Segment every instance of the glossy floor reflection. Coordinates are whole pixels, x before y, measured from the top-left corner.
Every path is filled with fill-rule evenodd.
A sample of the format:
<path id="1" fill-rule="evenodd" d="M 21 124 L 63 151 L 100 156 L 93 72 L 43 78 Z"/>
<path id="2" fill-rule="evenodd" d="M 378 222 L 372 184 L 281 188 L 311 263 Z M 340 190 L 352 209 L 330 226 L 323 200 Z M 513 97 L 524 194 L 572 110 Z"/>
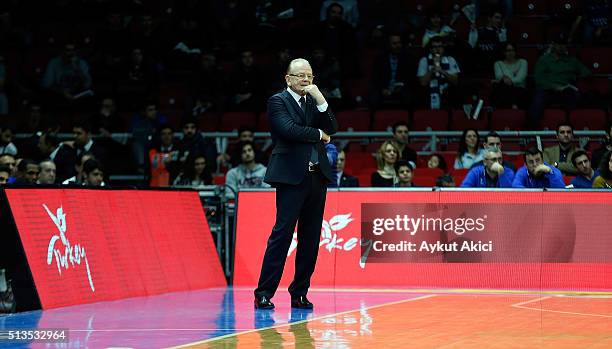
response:
<path id="1" fill-rule="evenodd" d="M 186 292 L 69 307 L 0 317 L 0 329 L 25 328 L 66 328 L 70 330 L 68 343 L 11 343 L 0 340 L 0 348 L 280 348 L 288 347 L 307 348 L 383 348 L 390 347 L 441 348 L 480 348 L 493 346 L 502 348 L 573 348 L 577 347 L 612 348 L 612 294 L 608 292 L 594 292 L 588 295 L 535 292 L 524 294 L 512 291 L 411 290 L 312 290 L 308 296 L 315 305 L 315 310 L 291 310 L 287 293 L 281 291 L 273 300 L 277 307 L 274 311 L 253 310 L 252 290 L 227 288 Z"/>

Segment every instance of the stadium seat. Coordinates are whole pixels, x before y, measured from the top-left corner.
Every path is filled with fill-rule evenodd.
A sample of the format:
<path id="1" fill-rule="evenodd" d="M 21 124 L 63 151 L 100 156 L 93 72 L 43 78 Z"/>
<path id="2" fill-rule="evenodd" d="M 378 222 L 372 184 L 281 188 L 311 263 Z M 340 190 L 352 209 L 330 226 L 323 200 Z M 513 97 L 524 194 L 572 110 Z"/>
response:
<path id="1" fill-rule="evenodd" d="M 402 121 L 408 123 L 409 121 L 409 115 L 408 111 L 402 110 L 381 110 L 374 113 L 372 129 L 376 131 L 385 131 L 391 128 L 394 123 Z"/>
<path id="2" fill-rule="evenodd" d="M 415 131 L 425 131 L 429 129 L 434 130 L 447 130 L 448 125 L 449 121 L 449 117 L 447 111 L 443 110 L 416 110 L 413 115 L 412 125 L 411 129 Z"/>
<path id="3" fill-rule="evenodd" d="M 513 5 L 515 13 L 519 15 L 547 15 L 547 8 L 546 4 L 547 0 L 515 0 Z M 511 19 L 514 20 L 515 18 Z"/>
<path id="4" fill-rule="evenodd" d="M 270 132 L 270 129 L 269 120 L 266 112 L 263 112 L 259 114 L 257 122 L 257 131 L 264 132 Z"/>
<path id="5" fill-rule="evenodd" d="M 360 106 L 364 106 L 368 104 L 369 88 L 369 80 L 365 78 L 360 79 L 353 79 L 347 80 L 344 84 L 343 92 L 348 94 L 349 98 L 347 99 L 356 105 Z"/>
<path id="6" fill-rule="evenodd" d="M 344 131 L 350 128 L 356 131 L 368 131 L 370 122 L 370 111 L 364 110 L 355 110 L 353 111 L 341 111 L 336 114 L 336 118 L 338 122 L 340 131 Z"/>
<path id="7" fill-rule="evenodd" d="M 576 14 L 580 12 L 581 8 L 580 3 L 581 5 L 581 0 L 549 0 L 548 9 L 551 14 L 560 15 L 562 16 Z"/>
<path id="8" fill-rule="evenodd" d="M 570 122 L 575 130 L 581 130 L 585 129 L 592 130 L 605 130 L 607 123 L 607 116 L 605 110 L 595 109 L 579 109 L 573 110 L 570 114 Z"/>
<path id="9" fill-rule="evenodd" d="M 519 45 L 532 45 L 543 44 L 545 40 L 543 22 L 541 18 L 533 17 L 514 17 L 510 25 L 508 34 L 511 42 L 515 42 Z"/>
<path id="10" fill-rule="evenodd" d="M 218 129 L 218 114 L 209 112 L 208 113 L 204 113 L 199 115 L 198 118 L 198 129 L 201 131 L 217 131 Z"/>
<path id="11" fill-rule="evenodd" d="M 168 121 L 168 124 L 173 128 L 175 132 L 177 132 L 181 130 L 181 124 L 183 117 L 183 110 L 171 109 L 167 109 L 169 110 L 161 110 L 160 113 L 161 114 L 167 117 Z"/>
<path id="12" fill-rule="evenodd" d="M 521 110 L 513 109 L 497 109 L 499 110 L 494 110 L 491 116 L 491 129 L 496 130 L 522 130 L 525 124 L 526 120 L 526 115 L 525 111 Z"/>
<path id="13" fill-rule="evenodd" d="M 612 48 L 608 47 L 590 47 L 588 48 L 582 48 L 579 53 L 580 59 L 593 74 L 612 74 L 612 63 L 610 58 L 612 57 Z"/>
<path id="14" fill-rule="evenodd" d="M 412 180 L 415 185 L 419 187 L 431 187 L 435 186 L 436 181 L 437 177 L 415 175 Z"/>
<path id="15" fill-rule="evenodd" d="M 606 76 L 601 77 L 595 76 L 591 76 L 579 80 L 577 86 L 581 92 L 589 94 L 594 94 L 599 95 L 602 99 L 609 98 L 610 93 L 612 81 Z"/>
<path id="16" fill-rule="evenodd" d="M 540 121 L 540 127 L 543 129 L 556 130 L 557 126 L 559 123 L 567 121 L 567 115 L 565 111 L 560 109 L 545 109 L 541 120 Z"/>
<path id="17" fill-rule="evenodd" d="M 469 171 L 469 169 L 453 169 L 451 172 L 451 174 L 455 180 L 455 184 L 456 183 L 458 187 L 463 181 Z"/>
<path id="18" fill-rule="evenodd" d="M 439 168 L 429 168 L 427 167 L 423 168 L 419 168 L 417 167 L 414 171 L 415 176 L 436 178 L 444 174 L 443 170 Z"/>
<path id="19" fill-rule="evenodd" d="M 182 84 L 165 84 L 160 86 L 159 97 L 159 109 L 183 109 L 186 104 L 186 100 L 187 92 L 185 88 Z"/>
<path id="20" fill-rule="evenodd" d="M 452 113 L 451 129 L 456 130 L 463 130 L 469 128 L 473 128 L 479 130 L 484 130 L 488 129 L 489 122 L 488 113 L 483 110 L 481 110 L 478 120 L 468 119 L 464 111 L 462 110 L 453 110 Z"/>
<path id="21" fill-rule="evenodd" d="M 247 126 L 255 128 L 257 123 L 256 120 L 256 114 L 249 112 L 227 112 L 221 115 L 219 126 L 220 131 L 229 131 L 236 130 L 243 126 Z"/>

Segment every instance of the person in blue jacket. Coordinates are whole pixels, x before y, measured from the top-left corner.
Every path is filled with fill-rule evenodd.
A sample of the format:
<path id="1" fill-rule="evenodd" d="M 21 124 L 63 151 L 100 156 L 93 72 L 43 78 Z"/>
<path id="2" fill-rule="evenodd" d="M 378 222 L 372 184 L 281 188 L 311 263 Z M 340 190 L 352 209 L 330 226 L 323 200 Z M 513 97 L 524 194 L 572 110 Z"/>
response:
<path id="1" fill-rule="evenodd" d="M 503 159 L 501 150 L 497 147 L 488 147 L 485 151 L 482 165 L 471 168 L 460 186 L 462 187 L 483 188 L 511 188 L 514 177 L 514 171 L 508 167 L 503 166 Z"/>
<path id="2" fill-rule="evenodd" d="M 565 185 L 562 174 L 558 169 L 544 162 L 543 159 L 542 153 L 537 147 L 531 147 L 525 152 L 524 157 L 525 165 L 518 170 L 512 184 L 512 188 L 565 188 Z"/>

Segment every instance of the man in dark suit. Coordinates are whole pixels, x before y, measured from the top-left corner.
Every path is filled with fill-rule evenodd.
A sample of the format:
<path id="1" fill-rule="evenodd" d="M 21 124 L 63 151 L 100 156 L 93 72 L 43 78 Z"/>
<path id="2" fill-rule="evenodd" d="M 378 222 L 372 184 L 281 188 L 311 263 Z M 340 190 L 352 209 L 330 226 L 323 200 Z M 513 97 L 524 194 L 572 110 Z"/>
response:
<path id="1" fill-rule="evenodd" d="M 359 183 L 357 178 L 348 174 L 344 172 L 346 161 L 346 155 L 345 151 L 340 151 L 337 158 L 337 181 L 338 187 L 359 187 Z"/>
<path id="2" fill-rule="evenodd" d="M 276 188 L 276 221 L 267 244 L 258 285 L 254 292 L 256 309 L 274 309 L 274 304 L 270 301 L 278 288 L 296 224 L 299 220 L 297 232 L 298 241 L 294 279 L 288 289 L 291 296 L 291 307 L 310 309 L 314 306 L 306 297 L 317 258 L 328 182 L 335 180 L 323 144 L 330 142 L 330 134 L 334 134 L 338 128 L 337 122 L 324 97 L 313 81 L 314 76 L 310 64 L 305 59 L 294 59 L 289 65 L 285 78 L 287 85 L 286 90 L 271 97 L 268 101 L 268 115 L 274 147 L 269 162 L 264 181 Z"/>

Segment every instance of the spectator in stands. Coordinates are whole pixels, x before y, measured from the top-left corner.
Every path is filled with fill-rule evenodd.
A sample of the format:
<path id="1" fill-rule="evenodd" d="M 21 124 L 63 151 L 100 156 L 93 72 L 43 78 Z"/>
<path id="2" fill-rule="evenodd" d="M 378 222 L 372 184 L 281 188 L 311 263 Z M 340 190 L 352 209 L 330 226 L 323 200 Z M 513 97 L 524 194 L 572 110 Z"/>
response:
<path id="1" fill-rule="evenodd" d="M 573 153 L 571 159 L 572 163 L 577 170 L 577 174 L 575 178 L 569 183 L 575 188 L 592 188 L 594 179 L 599 175 L 599 170 L 593 170 L 588 154 L 583 150 L 578 150 Z"/>
<path id="2" fill-rule="evenodd" d="M 74 148 L 77 157 L 86 152 L 90 152 L 93 153 L 98 161 L 105 163 L 107 152 L 105 148 L 98 142 L 93 140 L 92 135 L 92 124 L 87 120 L 82 119 L 74 122 L 73 126 L 74 140 L 73 142 L 65 142 L 65 144 Z"/>
<path id="3" fill-rule="evenodd" d="M 336 146 L 332 143 L 329 143 L 325 144 L 325 149 L 328 161 L 330 165 L 332 174 L 332 178 L 338 178 L 337 165 L 338 151 Z M 328 187 L 337 187 L 337 181 L 333 181 L 328 183 Z"/>
<path id="4" fill-rule="evenodd" d="M 313 71 L 317 71 L 317 86 L 331 105 L 336 107 L 340 105 L 342 100 L 341 81 L 341 73 L 339 63 L 335 57 L 330 57 L 324 48 L 320 47 L 315 47 L 312 52 L 312 57 L 310 60 Z"/>
<path id="5" fill-rule="evenodd" d="M 409 128 L 407 122 L 399 121 L 393 125 L 392 129 L 393 135 L 393 139 L 392 141 L 399 151 L 399 155 L 398 159 L 401 159 L 406 161 L 410 161 L 416 164 L 417 160 L 417 152 L 410 147 L 409 146 Z"/>
<path id="6" fill-rule="evenodd" d="M 236 111 L 260 111 L 263 106 L 263 97 L 262 95 L 265 91 L 264 79 L 260 70 L 255 64 L 255 58 L 252 50 L 247 49 L 240 52 L 240 60 L 235 70 L 230 79 L 229 90 L 229 108 Z"/>
<path id="7" fill-rule="evenodd" d="M 393 141 L 385 141 L 381 146 L 378 151 L 376 159 L 378 168 L 376 172 L 372 173 L 371 182 L 372 187 L 393 187 L 397 180 L 396 172 L 394 166 L 398 159 L 400 151 Z"/>
<path id="8" fill-rule="evenodd" d="M 411 162 L 403 160 L 398 160 L 394 166 L 395 172 L 396 170 L 397 181 L 394 185 L 394 187 L 416 187 L 416 185 L 412 182 L 414 174 L 414 164 Z"/>
<path id="9" fill-rule="evenodd" d="M 340 65 L 340 70 L 347 76 L 355 76 L 358 72 L 357 50 L 358 49 L 356 33 L 352 26 L 343 20 L 344 8 L 341 4 L 336 2 L 331 4 L 327 7 L 327 15 L 326 19 L 318 24 L 313 28 L 313 32 L 309 32 L 308 36 L 308 40 L 312 40 L 311 45 L 315 43 L 323 46 L 329 56 L 337 59 Z"/>
<path id="10" fill-rule="evenodd" d="M 477 129 L 464 129 L 461 139 L 457 156 L 455 160 L 454 167 L 456 169 L 467 169 L 471 168 L 473 164 L 483 160 L 484 149 L 480 147 L 480 136 Z"/>
<path id="11" fill-rule="evenodd" d="M 602 158 L 607 152 L 612 151 L 612 121 L 608 125 L 605 140 L 601 146 L 593 152 L 592 159 L 592 164 L 593 168 L 599 168 L 600 163 Z"/>
<path id="12" fill-rule="evenodd" d="M 414 59 L 403 49 L 402 36 L 398 33 L 391 33 L 388 37 L 388 45 L 387 50 L 376 59 L 372 68 L 372 81 L 370 97 L 370 103 L 372 108 L 376 109 L 386 104 L 390 104 L 403 107 L 410 107 L 415 91 L 414 67 L 415 65 Z"/>
<path id="13" fill-rule="evenodd" d="M 116 104 L 114 98 L 106 97 L 101 99 L 99 110 L 92 119 L 92 132 L 105 137 L 110 137 L 112 133 L 121 132 L 125 132 L 126 128 L 122 119 L 117 113 Z"/>
<path id="14" fill-rule="evenodd" d="M 575 32 L 579 30 L 581 23 L 583 28 L 582 40 L 584 44 L 609 44 L 612 40 L 612 3 L 608 0 L 584 0 L 581 3 L 583 13 L 577 17 L 572 26 L 570 34 L 570 40 L 572 41 L 575 36 Z"/>
<path id="15" fill-rule="evenodd" d="M 487 15 L 487 24 L 477 29 L 473 28 L 470 33 L 468 42 L 475 50 L 475 72 L 489 76 L 490 68 L 494 63 L 500 52 L 503 45 L 507 40 L 507 33 L 506 29 L 503 25 L 503 14 L 498 10 L 492 10 Z"/>
<path id="16" fill-rule="evenodd" d="M 486 136 L 483 145 L 483 149 L 486 150 L 490 148 L 498 148 L 501 152 L 502 146 L 501 136 L 495 131 L 490 131 Z M 516 172 L 516 167 L 513 163 L 509 161 L 503 160 L 502 166 L 512 169 L 513 172 Z M 479 161 L 474 163 L 471 167 L 483 165 L 484 161 Z"/>
<path id="17" fill-rule="evenodd" d="M 15 180 L 14 184 L 23 185 L 31 185 L 36 184 L 40 171 L 39 165 L 31 159 L 22 159 L 17 166 L 17 170 L 15 174 Z"/>
<path id="18" fill-rule="evenodd" d="M 329 8 L 332 4 L 337 3 L 342 6 L 342 19 L 348 23 L 355 29 L 359 23 L 360 14 L 359 13 L 359 1 L 355 0 L 324 0 L 321 6 L 320 11 L 320 20 L 323 21 L 327 18 Z"/>
<path id="19" fill-rule="evenodd" d="M 578 173 L 572 162 L 572 155 L 580 148 L 573 143 L 573 127 L 566 123 L 562 123 L 557 126 L 557 132 L 558 145 L 548 147 L 543 150 L 543 157 L 544 161 L 551 164 L 559 169 L 565 175 L 574 175 Z"/>
<path id="20" fill-rule="evenodd" d="M 528 71 L 528 65 L 526 60 L 517 56 L 517 46 L 512 43 L 506 43 L 503 47 L 503 60 L 496 61 L 494 64 L 494 72 L 495 78 L 493 81 L 493 87 L 491 95 L 492 104 L 496 107 L 501 108 L 523 109 L 527 107 L 528 93 L 526 87 L 526 79 Z"/>
<path id="21" fill-rule="evenodd" d="M 11 175 L 11 171 L 9 167 L 2 165 L 0 165 L 0 186 L 4 186 L 4 185 L 8 184 L 8 181 Z"/>
<path id="22" fill-rule="evenodd" d="M 45 160 L 39 163 L 40 173 L 38 179 L 37 184 L 55 184 L 56 178 L 56 167 L 52 160 Z"/>
<path id="23" fill-rule="evenodd" d="M 212 185 L 212 175 L 207 164 L 208 162 L 205 156 L 197 153 L 189 153 L 184 164 L 182 173 L 177 176 L 173 183 L 174 186 L 190 186 L 195 187 L 207 185 Z"/>
<path id="24" fill-rule="evenodd" d="M 95 156 L 91 153 L 85 152 L 78 157 L 75 164 L 73 168 L 75 173 L 75 175 L 62 181 L 62 178 L 58 177 L 58 183 L 60 180 L 63 185 L 82 185 L 84 179 L 83 176 L 83 166 L 85 162 L 91 159 L 95 160 Z"/>
<path id="25" fill-rule="evenodd" d="M 449 173 L 439 176 L 436 180 L 436 184 L 434 184 L 438 187 L 455 187 L 456 185 L 454 179 Z"/>
<path id="26" fill-rule="evenodd" d="M 429 48 L 430 53 L 426 56 L 421 58 L 418 67 L 417 76 L 420 80 L 421 85 L 425 88 L 424 93 L 427 106 L 431 109 L 444 109 L 455 104 L 452 87 L 458 85 L 460 69 L 454 57 L 444 55 L 444 43 L 442 38 L 438 37 L 434 37 L 430 39 Z"/>
<path id="27" fill-rule="evenodd" d="M 83 185 L 88 186 L 104 186 L 104 171 L 101 163 L 93 159 L 89 159 L 83 163 L 83 168 L 82 172 L 83 180 Z"/>
<path id="28" fill-rule="evenodd" d="M 564 188 L 565 186 L 562 173 L 555 167 L 550 165 L 543 160 L 542 152 L 537 147 L 530 147 L 524 154 L 525 165 L 518 170 L 512 183 L 512 188 Z"/>
<path id="29" fill-rule="evenodd" d="M 8 182 L 10 183 L 14 181 L 14 177 L 16 172 L 16 160 L 13 154 L 2 153 L 4 154 L 0 154 L 0 166 L 3 166 L 8 168 L 10 172 L 9 173 L 9 177 Z"/>
<path id="30" fill-rule="evenodd" d="M 43 76 L 41 83 L 42 88 L 48 91 L 49 95 L 49 101 L 51 105 L 62 105 L 71 104 L 80 99 L 84 99 L 93 95 L 92 89 L 92 80 L 89 71 L 89 66 L 87 62 L 79 57 L 76 52 L 76 47 L 74 43 L 69 42 L 64 45 L 63 51 L 61 55 L 50 60 Z M 58 104 L 58 96 L 61 101 Z"/>
<path id="31" fill-rule="evenodd" d="M 267 76 L 272 77 L 269 83 L 269 87 L 267 95 L 271 95 L 283 90 L 286 88 L 286 81 L 283 79 L 277 78 L 285 75 L 290 62 L 293 58 L 291 51 L 288 47 L 281 47 L 276 51 L 275 55 L 275 59 L 268 67 L 267 72 Z M 317 80 L 319 80 L 320 74 L 317 75 Z M 314 70 L 318 72 L 318 70 Z"/>
<path id="32" fill-rule="evenodd" d="M 472 167 L 461 184 L 460 187 L 483 188 L 511 188 L 514 177 L 514 171 L 511 169 L 502 165 L 503 158 L 501 150 L 496 147 L 488 147 L 484 153 L 484 166 L 478 166 Z"/>
<path id="33" fill-rule="evenodd" d="M 193 96 L 192 116 L 197 116 L 208 111 L 219 111 L 224 103 L 222 94 L 223 90 L 222 81 L 223 72 L 217 63 L 217 56 L 212 52 L 205 52 L 200 57 L 198 67 L 192 76 L 193 77 L 190 84 Z"/>
<path id="34" fill-rule="evenodd" d="M 154 64 L 149 58 L 144 50 L 140 47 L 134 47 L 129 52 L 129 57 L 116 73 L 117 89 L 117 95 L 120 99 L 119 101 L 121 105 L 129 105 L 134 103 L 134 101 L 141 101 L 157 92 L 158 84 L 158 75 Z M 137 107 L 135 104 L 131 106 Z"/>
<path id="35" fill-rule="evenodd" d="M 612 151 L 609 151 L 604 155 L 600 164 L 599 169 L 600 174 L 593 181 L 593 188 L 599 188 L 612 189 Z"/>
<path id="36" fill-rule="evenodd" d="M 56 134 L 51 132 L 45 132 L 40 137 L 38 141 L 38 147 L 39 153 L 37 154 L 36 159 L 50 159 L 56 166 L 56 176 L 59 183 L 71 177 L 75 176 L 78 166 L 77 155 L 73 148 L 60 142 Z"/>
<path id="37" fill-rule="evenodd" d="M 6 69 L 4 61 L 4 56 L 0 55 L 0 117 L 8 114 L 9 105 L 8 100 L 6 93 Z"/>
<path id="38" fill-rule="evenodd" d="M 430 41 L 434 37 L 441 37 L 443 38 L 456 31 L 448 25 L 444 24 L 441 13 L 435 10 L 428 15 L 425 31 L 422 38 L 422 47 L 427 47 Z"/>
<path id="39" fill-rule="evenodd" d="M 239 146 L 241 142 L 251 142 L 254 144 L 255 156 L 255 161 L 259 163 L 267 163 L 266 155 L 262 153 L 255 144 L 255 139 L 254 135 L 255 131 L 252 127 L 246 126 L 241 126 L 238 130 L 238 146 L 234 147 L 231 155 L 229 158 L 233 167 L 238 166 L 241 162 L 242 156 L 242 152 Z"/>
<path id="40" fill-rule="evenodd" d="M 540 120 L 542 114 L 545 107 L 552 104 L 560 104 L 570 111 L 576 107 L 579 97 L 579 91 L 576 85 L 576 81 L 580 78 L 589 75 L 590 71 L 576 58 L 569 55 L 566 42 L 563 37 L 559 37 L 553 44 L 549 52 L 544 54 L 537 62 L 535 68 L 535 80 L 536 86 L 531 107 L 529 112 L 530 116 L 530 122 L 535 126 L 536 121 Z"/>
<path id="41" fill-rule="evenodd" d="M 156 102 L 150 101 L 143 104 L 142 111 L 134 116 L 131 121 L 131 126 L 129 131 L 132 133 L 133 137 L 132 149 L 135 162 L 138 167 L 142 169 L 144 167 L 146 150 L 150 139 L 155 133 L 159 131 L 159 127 L 162 125 L 168 124 L 168 119 L 163 115 L 158 112 Z"/>
<path id="42" fill-rule="evenodd" d="M 214 172 L 216 169 L 216 164 L 217 152 L 215 144 L 210 140 L 204 138 L 197 128 L 195 120 L 187 117 L 183 122 L 183 138 L 178 142 L 179 156 L 180 162 L 184 164 L 190 154 L 199 154 L 206 157 L 206 164 L 207 170 Z"/>
<path id="43" fill-rule="evenodd" d="M 428 160 L 427 165 L 428 168 L 437 168 L 441 169 L 444 173 L 448 173 L 448 167 L 445 159 L 443 155 L 436 153 L 432 154 Z"/>
<path id="44" fill-rule="evenodd" d="M 0 154 L 9 153 L 7 154 L 17 155 L 18 151 L 17 148 L 13 142 L 13 128 L 9 126 L 0 126 Z"/>
<path id="45" fill-rule="evenodd" d="M 179 162 L 179 152 L 178 148 L 174 143 L 174 129 L 169 125 L 162 125 L 160 128 L 159 137 L 160 141 L 158 146 L 155 146 L 149 150 L 148 159 L 148 164 L 150 179 L 148 184 L 152 187 L 166 187 L 170 185 L 177 174 L 177 169 Z"/>
<path id="46" fill-rule="evenodd" d="M 271 186 L 263 181 L 266 171 L 266 166 L 256 162 L 254 146 L 253 142 L 247 141 L 239 143 L 239 148 L 241 151 L 241 163 L 227 172 L 226 179 L 226 185 L 231 190 L 226 190 L 226 195 L 231 198 L 242 188 L 266 188 Z"/>
<path id="47" fill-rule="evenodd" d="M 359 183 L 358 178 L 350 175 L 345 172 L 346 160 L 346 152 L 343 150 L 338 153 L 336 166 L 337 172 L 337 187 L 359 187 Z"/>

